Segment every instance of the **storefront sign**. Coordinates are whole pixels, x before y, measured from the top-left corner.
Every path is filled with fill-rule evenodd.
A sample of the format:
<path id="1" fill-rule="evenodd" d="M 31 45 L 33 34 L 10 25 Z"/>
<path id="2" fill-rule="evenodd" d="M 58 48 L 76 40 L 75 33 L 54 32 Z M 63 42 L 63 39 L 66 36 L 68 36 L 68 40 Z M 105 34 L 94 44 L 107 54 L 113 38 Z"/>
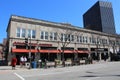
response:
<path id="1" fill-rule="evenodd" d="M 48 47 L 52 47 L 52 44 L 43 44 L 31 43 L 31 46 L 37 46 Z M 25 45 L 25 42 L 14 42 L 13 44 L 14 46 L 17 45 Z M 29 44 L 30 46 L 30 43 Z"/>

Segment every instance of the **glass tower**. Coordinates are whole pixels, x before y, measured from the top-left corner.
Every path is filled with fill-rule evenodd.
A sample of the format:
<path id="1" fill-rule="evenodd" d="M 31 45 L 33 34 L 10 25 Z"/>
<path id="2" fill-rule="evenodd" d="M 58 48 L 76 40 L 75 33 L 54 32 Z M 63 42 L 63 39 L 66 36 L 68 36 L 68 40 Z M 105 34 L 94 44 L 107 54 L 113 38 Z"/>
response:
<path id="1" fill-rule="evenodd" d="M 84 28 L 98 31 L 112 34 L 116 34 L 115 27 L 114 19 L 112 5 L 110 2 L 100 1 L 96 2 L 85 14 L 84 12 L 83 18 Z"/>

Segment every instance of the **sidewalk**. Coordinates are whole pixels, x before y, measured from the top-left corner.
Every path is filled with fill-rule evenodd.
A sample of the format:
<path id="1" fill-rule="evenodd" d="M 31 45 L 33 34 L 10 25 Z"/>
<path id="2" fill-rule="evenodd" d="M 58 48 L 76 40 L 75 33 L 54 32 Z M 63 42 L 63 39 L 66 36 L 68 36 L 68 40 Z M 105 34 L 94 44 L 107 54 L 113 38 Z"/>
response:
<path id="1" fill-rule="evenodd" d="M 12 70 L 12 66 L 0 66 L 0 70 Z M 16 66 L 15 70 L 28 70 L 28 68 L 26 67 L 22 67 L 22 69 L 19 65 L 17 66 Z"/>
<path id="2" fill-rule="evenodd" d="M 99 61 L 95 61 L 94 59 L 93 64 L 97 64 L 109 62 L 110 61 L 105 61 L 103 60 Z"/>
<path id="3" fill-rule="evenodd" d="M 12 70 L 12 66 L 0 66 L 0 70 Z M 29 70 L 27 66 L 26 68 L 25 66 L 21 68 L 20 65 L 17 65 L 15 70 Z M 93 65 L 94 64 L 106 63 L 110 61 L 106 61 L 102 60 L 103 61 L 93 61 Z M 37 69 L 45 69 L 43 68 L 31 68 L 32 70 Z M 79 66 L 81 66 L 80 64 Z M 88 65 L 89 65 L 89 64 L 88 63 Z"/>

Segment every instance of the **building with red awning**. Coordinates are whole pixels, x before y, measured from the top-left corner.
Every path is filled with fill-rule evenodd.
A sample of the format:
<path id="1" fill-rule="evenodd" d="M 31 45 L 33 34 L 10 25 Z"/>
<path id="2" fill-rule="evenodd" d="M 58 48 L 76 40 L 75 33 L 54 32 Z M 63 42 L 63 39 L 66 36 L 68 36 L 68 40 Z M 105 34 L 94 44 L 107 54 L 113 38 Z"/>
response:
<path id="1" fill-rule="evenodd" d="M 65 23 L 60 23 L 42 20 L 20 16 L 12 15 L 10 18 L 8 26 L 6 31 L 7 31 L 8 38 L 7 45 L 7 58 L 5 58 L 9 61 L 11 61 L 11 58 L 13 55 L 17 57 L 18 60 L 18 62 L 21 56 L 26 56 L 29 60 L 29 56 L 31 56 L 32 60 L 39 60 L 39 59 L 43 60 L 47 59 L 49 61 L 53 61 L 56 59 L 60 59 L 60 61 L 63 57 L 66 61 L 69 57 L 69 59 L 73 59 L 77 58 L 82 59 L 85 57 L 91 56 L 94 60 L 98 60 L 97 59 L 101 60 L 105 58 L 109 59 L 110 53 L 110 52 L 115 53 L 120 47 L 120 36 L 116 35 L 109 34 L 101 32 L 85 29 L 77 27 L 71 24 Z M 63 55 L 65 56 L 61 56 L 61 54 Z"/>

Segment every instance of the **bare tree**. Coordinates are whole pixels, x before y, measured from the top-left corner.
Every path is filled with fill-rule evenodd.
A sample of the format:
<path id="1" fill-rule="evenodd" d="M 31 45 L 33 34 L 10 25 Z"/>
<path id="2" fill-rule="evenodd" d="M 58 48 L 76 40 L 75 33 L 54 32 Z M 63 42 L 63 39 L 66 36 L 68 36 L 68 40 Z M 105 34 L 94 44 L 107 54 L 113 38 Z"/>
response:
<path id="1" fill-rule="evenodd" d="M 61 55 L 61 59 L 64 63 L 64 53 L 65 49 L 71 42 L 75 42 L 76 38 L 76 35 L 78 35 L 78 32 L 74 31 L 71 29 L 66 28 L 66 29 L 60 31 L 60 33 L 58 33 L 58 37 L 59 41 L 61 44 L 62 49 L 60 50 L 62 50 Z"/>

